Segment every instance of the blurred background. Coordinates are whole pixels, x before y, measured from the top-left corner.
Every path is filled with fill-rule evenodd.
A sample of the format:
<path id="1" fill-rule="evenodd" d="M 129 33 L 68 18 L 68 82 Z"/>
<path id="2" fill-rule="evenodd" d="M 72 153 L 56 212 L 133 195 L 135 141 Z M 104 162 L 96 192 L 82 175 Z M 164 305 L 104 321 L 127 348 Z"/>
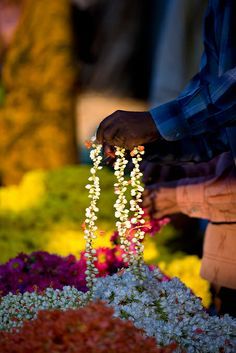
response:
<path id="1" fill-rule="evenodd" d="M 73 252 L 77 257 L 84 247 L 82 225 L 88 200 L 84 187 L 87 182 L 89 167 L 88 151 L 84 147 L 84 142 L 93 135 L 100 121 L 115 110 L 144 110 L 176 97 L 191 77 L 198 69 L 202 48 L 202 23 L 207 0 L 59 0 L 55 1 L 41 0 L 0 0 L 0 249 L 0 262 L 4 262 L 22 252 L 43 250 L 65 256 Z M 208 284 L 199 278 L 202 232 L 197 220 L 189 219 L 185 216 L 178 216 L 158 234 L 145 240 L 145 258 L 147 262 L 160 265 L 172 275 L 178 275 L 192 285 L 200 296 L 204 297 L 209 305 Z M 110 246 L 110 237 L 115 229 L 112 209 L 114 180 L 111 170 L 102 171 L 102 188 L 101 212 L 99 227 L 103 232 L 96 245 L 100 247 Z"/>

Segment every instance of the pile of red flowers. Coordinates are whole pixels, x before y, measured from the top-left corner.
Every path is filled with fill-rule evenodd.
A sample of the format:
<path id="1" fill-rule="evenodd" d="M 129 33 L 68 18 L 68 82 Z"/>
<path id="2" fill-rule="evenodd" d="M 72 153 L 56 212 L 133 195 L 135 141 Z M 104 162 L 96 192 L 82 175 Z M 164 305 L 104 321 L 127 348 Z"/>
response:
<path id="1" fill-rule="evenodd" d="M 64 312 L 57 310 L 40 312 L 37 319 L 29 322 L 25 322 L 23 328 L 18 332 L 0 332 L 0 352 L 9 353 L 43 353 L 52 352 L 57 353 L 61 352 L 66 353 L 74 352 L 79 353 L 136 353 L 172 353 L 177 346 L 174 344 L 165 348 L 158 348 L 154 339 L 145 337 L 140 329 L 135 328 L 132 322 L 113 317 L 113 309 L 107 307 L 101 302 L 97 303 L 91 303 L 86 307 L 75 310 L 68 310 Z"/>

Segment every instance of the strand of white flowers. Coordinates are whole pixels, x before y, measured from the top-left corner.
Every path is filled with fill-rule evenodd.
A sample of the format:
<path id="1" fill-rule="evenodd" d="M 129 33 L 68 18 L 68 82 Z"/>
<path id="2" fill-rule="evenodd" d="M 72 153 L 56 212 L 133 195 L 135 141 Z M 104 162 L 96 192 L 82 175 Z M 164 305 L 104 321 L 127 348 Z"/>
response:
<path id="1" fill-rule="evenodd" d="M 116 160 L 114 164 L 114 170 L 115 170 L 114 174 L 118 180 L 114 185 L 115 191 L 114 191 L 117 196 L 116 201 L 114 205 L 115 211 L 115 217 L 118 218 L 116 225 L 117 229 L 120 239 L 121 247 L 124 251 L 124 254 L 122 255 L 124 262 L 129 262 L 129 252 L 130 242 L 127 238 L 127 231 L 131 228 L 131 224 L 129 220 L 129 211 L 126 206 L 128 202 L 125 194 L 127 190 L 128 183 L 125 179 L 125 169 L 128 161 L 125 157 L 125 149 L 120 147 L 115 147 Z"/>
<path id="2" fill-rule="evenodd" d="M 97 202 L 100 196 L 100 183 L 99 178 L 97 175 L 97 171 L 103 167 L 100 164 L 102 160 L 101 154 L 102 145 L 93 143 L 92 145 L 92 149 L 90 152 L 90 157 L 93 163 L 93 165 L 90 171 L 91 174 L 89 178 L 90 184 L 86 184 L 86 188 L 90 191 L 88 196 L 91 200 L 90 205 L 86 210 L 85 228 L 84 233 L 84 237 L 86 241 L 86 250 L 85 248 L 86 263 L 87 267 L 85 272 L 86 276 L 86 283 L 88 288 L 92 293 L 93 286 L 95 279 L 96 275 L 98 271 L 94 263 L 98 259 L 95 257 L 96 251 L 93 247 L 93 242 L 96 237 L 95 233 L 98 227 L 95 224 L 97 218 L 96 214 L 99 210 L 97 206 Z"/>
<path id="3" fill-rule="evenodd" d="M 132 241 L 134 245 L 134 251 L 130 250 L 130 255 L 129 253 L 130 260 L 130 264 L 131 268 L 137 276 L 141 279 L 143 278 L 142 271 L 142 266 L 144 262 L 143 259 L 144 245 L 141 243 L 144 238 L 145 232 L 142 230 L 142 225 L 146 222 L 143 218 L 144 212 L 140 205 L 142 201 L 142 194 L 144 190 L 141 184 L 141 179 L 143 175 L 140 170 L 140 163 L 142 160 L 142 155 L 144 154 L 144 150 L 140 149 L 139 147 L 135 147 L 131 153 L 132 157 L 132 162 L 134 166 L 130 174 L 131 178 L 131 196 L 134 198 L 130 200 L 130 209 L 133 213 L 133 217 L 131 219 L 131 223 L 135 225 L 135 224 L 139 223 L 141 226 L 136 228 L 136 230 L 132 238 Z"/>

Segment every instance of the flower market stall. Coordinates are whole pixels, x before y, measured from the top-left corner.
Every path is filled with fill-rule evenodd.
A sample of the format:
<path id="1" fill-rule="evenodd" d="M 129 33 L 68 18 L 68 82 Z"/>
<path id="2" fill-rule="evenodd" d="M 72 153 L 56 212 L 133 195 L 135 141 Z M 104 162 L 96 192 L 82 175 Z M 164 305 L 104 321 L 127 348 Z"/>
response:
<path id="1" fill-rule="evenodd" d="M 92 142 L 90 155 L 94 165 L 90 169 L 89 182 L 86 186 L 90 201 L 83 226 L 86 245 L 79 259 L 72 255 L 64 257 L 43 252 L 35 252 L 28 255 L 22 253 L 0 266 L 1 291 L 0 308 L 0 352 L 32 352 L 97 352 L 102 353 L 125 352 L 195 352 L 214 353 L 219 352 L 232 353 L 236 351 L 236 320 L 228 315 L 219 316 L 210 316 L 199 297 L 178 278 L 166 276 L 157 266 L 148 266 L 143 259 L 145 234 L 159 229 L 169 221 L 158 221 L 154 224 L 147 222 L 145 212 L 140 206 L 143 189 L 141 182 L 142 174 L 138 168 L 145 150 L 140 145 L 131 152 L 133 166 L 129 181 L 125 174 L 127 161 L 124 149 L 116 148 L 116 160 L 114 166 L 116 180 L 114 190 L 117 197 L 114 206 L 117 232 L 112 237 L 114 244 L 112 249 L 102 247 L 95 250 L 94 243 L 98 233 L 97 222 L 99 212 L 98 201 L 101 193 L 99 173 L 102 168 L 101 146 Z M 126 197 L 129 190 L 132 198 Z"/>

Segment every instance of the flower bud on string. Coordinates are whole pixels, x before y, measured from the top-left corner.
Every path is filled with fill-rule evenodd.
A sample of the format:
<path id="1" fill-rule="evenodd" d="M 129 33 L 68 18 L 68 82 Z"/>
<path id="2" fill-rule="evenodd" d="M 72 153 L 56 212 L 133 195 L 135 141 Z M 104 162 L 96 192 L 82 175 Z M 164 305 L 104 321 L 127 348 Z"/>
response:
<path id="1" fill-rule="evenodd" d="M 128 161 L 125 157 L 125 148 L 116 147 L 115 152 L 116 160 L 114 164 L 114 168 L 115 172 L 114 173 L 118 181 L 114 184 L 115 194 L 118 196 L 114 205 L 115 211 L 115 217 L 118 218 L 116 225 L 117 229 L 120 239 L 121 248 L 124 252 L 122 255 L 124 262 L 129 263 L 129 254 L 130 242 L 127 238 L 127 229 L 131 228 L 131 224 L 129 220 L 129 211 L 127 208 L 127 200 L 125 195 L 127 190 L 128 182 L 125 178 L 125 169 Z"/>
<path id="2" fill-rule="evenodd" d="M 131 269 L 141 281 L 143 278 L 142 270 L 143 260 L 143 253 L 144 247 L 142 243 L 145 233 L 142 229 L 142 224 L 146 223 L 143 217 L 143 211 L 139 204 L 142 200 L 142 193 L 144 189 L 141 184 L 142 173 L 140 171 L 139 165 L 142 160 L 142 156 L 144 153 L 144 146 L 137 146 L 131 152 L 132 160 L 134 167 L 131 173 L 131 195 L 133 198 L 130 202 L 130 210 L 134 213 L 130 221 L 129 218 L 129 210 L 127 207 L 128 203 L 125 195 L 127 190 L 128 182 L 125 178 L 125 169 L 128 162 L 125 157 L 125 148 L 115 147 L 115 152 L 116 160 L 114 166 L 117 181 L 114 186 L 117 199 L 114 205 L 115 211 L 115 217 L 118 219 L 116 224 L 120 238 L 121 248 L 124 252 L 123 256 L 123 260 L 129 264 Z M 91 174 L 89 178 L 90 183 L 85 186 L 89 191 L 90 205 L 86 210 L 86 217 L 84 231 L 86 243 L 86 247 L 85 254 L 87 267 L 86 272 L 86 282 L 92 296 L 93 286 L 97 272 L 94 262 L 95 261 L 93 245 L 93 241 L 96 237 L 95 233 L 97 229 L 95 223 L 97 219 L 96 214 L 99 210 L 97 206 L 97 202 L 100 196 L 100 187 L 99 178 L 97 175 L 97 171 L 102 168 L 101 163 L 102 159 L 101 155 L 102 145 L 98 145 L 93 141 L 88 145 L 92 148 L 90 155 L 93 165 L 90 171 Z M 135 232 L 133 238 L 129 236 L 131 227 Z M 140 225 L 134 227 L 137 223 Z"/>
<path id="3" fill-rule="evenodd" d="M 132 158 L 132 162 L 134 166 L 130 174 L 131 178 L 131 194 L 133 198 L 130 202 L 130 209 L 133 213 L 131 220 L 131 224 L 140 224 L 140 226 L 134 227 L 135 230 L 132 241 L 134 247 L 134 251 L 129 253 L 130 263 L 130 267 L 134 272 L 137 277 L 142 280 L 143 279 L 142 266 L 144 262 L 143 258 L 144 246 L 142 242 L 144 238 L 145 232 L 142 228 L 142 226 L 145 222 L 143 215 L 144 215 L 144 212 L 140 205 L 142 201 L 142 194 L 144 190 L 141 180 L 143 175 L 140 170 L 140 163 L 144 154 L 144 146 L 138 146 L 133 149 L 130 154 Z"/>
<path id="4" fill-rule="evenodd" d="M 85 212 L 86 216 L 84 230 L 84 236 L 86 243 L 85 253 L 86 261 L 86 267 L 87 267 L 85 272 L 86 276 L 86 283 L 90 293 L 91 298 L 94 283 L 96 275 L 98 271 L 94 263 L 96 258 L 94 255 L 93 242 L 96 237 L 95 233 L 97 229 L 95 222 L 97 219 L 96 213 L 99 211 L 97 205 L 100 195 L 100 181 L 97 175 L 98 170 L 102 169 L 101 163 L 102 159 L 101 152 L 102 148 L 102 144 L 96 144 L 92 138 L 90 147 L 93 149 L 90 152 L 90 157 L 93 163 L 93 165 L 90 171 L 89 184 L 86 185 L 86 187 L 89 191 L 90 205 Z"/>

